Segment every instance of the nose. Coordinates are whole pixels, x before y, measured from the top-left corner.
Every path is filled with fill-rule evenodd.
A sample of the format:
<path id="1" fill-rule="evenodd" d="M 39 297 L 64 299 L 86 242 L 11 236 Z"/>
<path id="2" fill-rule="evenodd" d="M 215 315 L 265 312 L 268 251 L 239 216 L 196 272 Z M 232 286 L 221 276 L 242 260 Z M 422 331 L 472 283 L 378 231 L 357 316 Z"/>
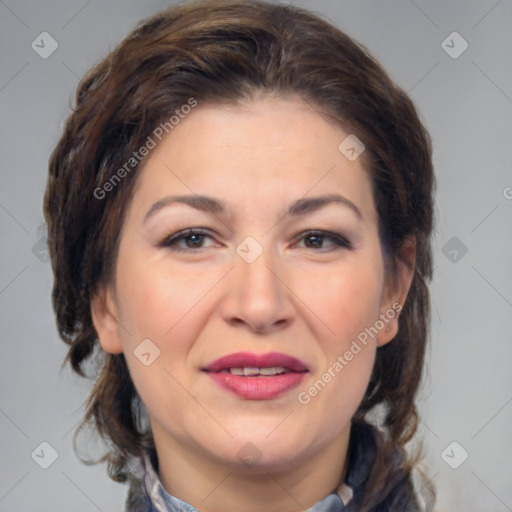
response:
<path id="1" fill-rule="evenodd" d="M 243 327 L 255 333 L 268 334 L 286 327 L 292 323 L 294 312 L 290 289 L 286 285 L 285 276 L 280 273 L 277 258 L 272 256 L 271 251 L 264 250 L 262 254 L 254 261 L 249 263 L 235 253 L 234 258 L 234 269 L 226 276 L 227 280 L 222 301 L 220 305 L 220 311 L 224 321 L 235 327 Z"/>

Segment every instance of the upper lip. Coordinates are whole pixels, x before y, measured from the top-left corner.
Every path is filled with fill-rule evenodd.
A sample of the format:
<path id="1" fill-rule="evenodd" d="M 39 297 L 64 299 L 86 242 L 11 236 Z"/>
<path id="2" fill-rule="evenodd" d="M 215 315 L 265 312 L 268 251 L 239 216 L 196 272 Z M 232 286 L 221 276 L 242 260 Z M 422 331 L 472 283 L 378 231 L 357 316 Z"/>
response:
<path id="1" fill-rule="evenodd" d="M 214 361 L 203 368 L 204 371 L 217 372 L 234 368 L 239 368 L 250 367 L 254 368 L 277 367 L 283 367 L 288 370 L 298 372 L 308 371 L 307 365 L 300 360 L 292 356 L 285 354 L 276 352 L 272 352 L 264 354 L 259 354 L 248 352 L 238 352 L 220 358 Z"/>

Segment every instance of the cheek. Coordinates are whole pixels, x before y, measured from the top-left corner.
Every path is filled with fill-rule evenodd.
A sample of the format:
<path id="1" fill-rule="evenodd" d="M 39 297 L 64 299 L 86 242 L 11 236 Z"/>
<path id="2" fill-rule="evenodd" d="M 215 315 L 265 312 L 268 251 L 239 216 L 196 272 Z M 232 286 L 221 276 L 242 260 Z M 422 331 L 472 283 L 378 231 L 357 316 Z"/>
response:
<path id="1" fill-rule="evenodd" d="M 342 349 L 346 341 L 354 338 L 367 327 L 373 324 L 378 316 L 379 309 L 382 277 L 379 273 L 378 266 L 367 264 L 361 261 L 339 266 L 339 268 L 323 273 L 318 271 L 314 275 L 306 274 L 298 280 L 295 289 L 297 295 L 304 303 L 328 329 L 322 330 L 329 335 L 322 338 L 331 340 L 337 348 Z"/>
<path id="2" fill-rule="evenodd" d="M 170 269 L 163 261 L 153 262 L 147 260 L 141 261 L 135 258 L 119 267 L 118 277 L 119 281 L 118 292 L 122 300 L 120 312 L 129 334 L 120 330 L 123 337 L 123 347 L 132 380 L 142 401 L 152 417 L 163 424 L 170 413 L 174 418 L 173 425 L 176 435 L 183 426 L 180 412 L 184 410 L 190 402 L 190 396 L 185 390 L 189 388 L 190 368 L 187 363 L 188 355 L 202 327 L 202 317 L 198 317 L 205 294 L 211 286 L 212 276 L 203 276 Z M 132 352 L 145 339 L 149 339 L 161 350 L 158 357 L 149 367 L 142 364 Z"/>
<path id="3" fill-rule="evenodd" d="M 119 296 L 123 298 L 121 312 L 125 320 L 131 327 L 138 337 L 154 339 L 156 343 L 172 338 L 181 339 L 177 334 L 186 323 L 190 329 L 188 318 L 207 293 L 215 281 L 215 276 L 198 271 L 191 273 L 179 268 L 173 268 L 161 259 L 157 261 L 145 260 L 135 258 L 119 267 L 118 277 L 119 287 Z"/>
<path id="4" fill-rule="evenodd" d="M 328 326 L 317 333 L 324 357 L 311 388 L 305 390 L 321 409 L 328 403 L 329 414 L 337 419 L 332 423 L 337 425 L 349 420 L 357 408 L 365 393 L 373 368 L 376 351 L 376 346 L 366 329 L 373 325 L 378 317 L 382 277 L 379 266 L 373 261 L 365 261 L 363 257 L 353 260 L 324 275 L 316 275 L 307 279 L 300 293 L 304 293 L 304 301 L 315 313 L 321 321 L 316 323 Z"/>

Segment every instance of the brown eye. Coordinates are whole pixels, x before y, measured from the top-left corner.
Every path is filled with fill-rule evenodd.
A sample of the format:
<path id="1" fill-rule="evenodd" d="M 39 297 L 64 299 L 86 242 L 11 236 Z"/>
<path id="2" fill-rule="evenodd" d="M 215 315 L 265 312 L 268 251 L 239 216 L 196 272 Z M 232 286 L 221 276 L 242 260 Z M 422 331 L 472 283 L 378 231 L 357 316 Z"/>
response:
<path id="1" fill-rule="evenodd" d="M 324 243 L 328 242 L 328 246 L 336 248 L 334 249 L 342 247 L 351 249 L 351 244 L 343 237 L 335 233 L 320 231 L 310 231 L 302 235 L 301 239 L 305 240 L 305 247 L 313 249 L 327 249 Z"/>
<path id="2" fill-rule="evenodd" d="M 159 247 L 164 247 L 176 251 L 194 251 L 194 250 L 206 248 L 205 244 L 205 240 L 209 239 L 213 240 L 213 238 L 203 230 L 193 229 L 182 231 L 164 239 L 159 245 Z"/>

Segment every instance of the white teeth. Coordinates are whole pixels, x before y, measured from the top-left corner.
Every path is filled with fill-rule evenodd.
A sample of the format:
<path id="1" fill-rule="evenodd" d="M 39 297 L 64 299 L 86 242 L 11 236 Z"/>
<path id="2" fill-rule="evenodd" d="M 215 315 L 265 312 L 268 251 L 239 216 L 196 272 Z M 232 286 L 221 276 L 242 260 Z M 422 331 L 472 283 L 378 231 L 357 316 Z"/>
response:
<path id="1" fill-rule="evenodd" d="M 231 374 L 241 376 L 254 376 L 258 375 L 269 376 L 284 373 L 288 371 L 283 367 L 265 367 L 261 368 L 253 367 L 246 367 L 242 368 L 230 368 L 229 370 Z"/>
<path id="2" fill-rule="evenodd" d="M 275 367 L 271 367 L 269 368 L 261 368 L 258 372 L 262 375 L 275 375 L 277 374 L 277 370 Z"/>
<path id="3" fill-rule="evenodd" d="M 244 367 L 243 370 L 243 375 L 246 376 L 251 376 L 258 375 L 259 373 L 259 368 L 255 367 Z"/>
<path id="4" fill-rule="evenodd" d="M 260 374 L 265 375 L 273 375 L 285 373 L 288 371 L 283 367 L 270 367 L 268 368 L 260 368 Z"/>

